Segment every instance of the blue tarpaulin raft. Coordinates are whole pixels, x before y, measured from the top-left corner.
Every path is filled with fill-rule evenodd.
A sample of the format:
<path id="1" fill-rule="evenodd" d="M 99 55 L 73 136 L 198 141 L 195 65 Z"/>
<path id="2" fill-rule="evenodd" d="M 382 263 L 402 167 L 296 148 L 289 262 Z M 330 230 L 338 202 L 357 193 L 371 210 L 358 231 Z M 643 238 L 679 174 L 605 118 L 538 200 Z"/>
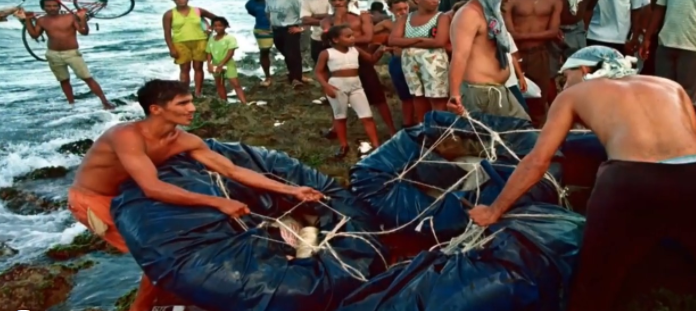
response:
<path id="1" fill-rule="evenodd" d="M 512 173 L 518 161 L 508 150 L 497 144 L 494 151 L 497 159 L 489 165 L 487 172 L 489 180 L 465 190 L 452 189 L 467 173 L 467 166 L 460 164 L 472 157 L 485 158 L 487 154 L 480 146 L 490 146 L 491 134 L 482 126 L 445 112 L 432 112 L 427 115 L 423 125 L 406 131 L 402 131 L 352 168 L 351 173 L 351 186 L 354 193 L 361 199 L 366 201 L 385 229 L 397 228 L 411 224 L 399 232 L 404 238 L 417 237 L 432 237 L 433 228 L 442 241 L 461 233 L 465 228 L 468 217 L 466 204 L 462 203 L 461 197 L 470 202 L 491 203 L 499 193 L 504 182 Z M 520 159 L 532 150 L 538 135 L 529 122 L 521 119 L 473 113 L 472 117 L 494 131 L 500 133 L 500 138 Z M 544 179 L 529 190 L 516 204 L 521 205 L 536 203 L 559 204 L 558 190 L 549 179 Z M 561 179 L 561 164 L 553 163 L 548 172 L 557 182 Z M 432 217 L 432 229 L 430 220 L 422 224 L 419 232 L 414 231 L 420 221 Z M 457 138 L 439 142 L 449 132 Z M 476 182 L 476 174 L 469 174 L 468 182 Z"/>
<path id="2" fill-rule="evenodd" d="M 513 207 L 505 218 L 485 230 L 483 236 L 491 239 L 465 251 L 457 247 L 444 253 L 440 248 L 422 252 L 413 260 L 396 266 L 369 281 L 344 301 L 339 311 L 422 311 L 453 310 L 466 311 L 561 310 L 580 248 L 584 218 L 557 205 L 559 188 L 549 180 L 543 180 L 531 188 Z M 368 202 L 384 227 L 391 228 L 411 223 L 401 234 L 426 236 L 435 233 L 441 241 L 463 233 L 469 222 L 466 204 L 460 200 L 490 204 L 498 195 L 520 159 L 530 153 L 539 135 L 528 121 L 482 114 L 471 114 L 479 123 L 441 112 L 427 114 L 424 125 L 400 133 L 354 167 L 351 175 L 353 192 Z M 480 163 L 488 179 L 464 190 L 453 188 L 467 173 L 464 156 L 474 157 L 473 162 Z M 561 164 L 555 161 L 547 173 L 557 182 L 561 181 Z M 419 223 L 411 221 L 418 217 L 425 219 L 432 216 L 433 229 L 426 221 L 418 233 L 412 229 Z M 498 137 L 507 148 L 495 143 L 495 149 L 477 149 L 476 146 L 491 146 L 491 140 Z M 443 190 L 434 195 L 428 193 L 431 186 Z M 563 159 L 559 151 L 555 160 Z"/>
<path id="3" fill-rule="evenodd" d="M 122 186 L 122 194 L 112 202 L 112 212 L 115 222 L 134 258 L 148 276 L 164 289 L 185 300 L 209 311 L 270 310 L 284 311 L 303 310 L 332 310 L 351 292 L 362 284 L 345 266 L 349 266 L 368 279 L 386 268 L 378 253 L 384 251 L 376 239 L 366 235 L 365 240 L 348 237 L 335 237 L 329 243 L 339 260 L 329 250 L 321 250 L 311 258 L 288 260 L 286 256 L 294 254 L 294 249 L 277 241 L 282 239 L 277 229 L 256 228 L 264 219 L 245 215 L 242 220 L 250 229 L 245 231 L 227 216 L 212 208 L 176 206 L 155 201 L 146 197 L 138 186 L 131 182 Z M 331 198 L 326 204 L 350 219 L 338 232 L 357 232 L 376 231 L 377 227 L 368 208 L 334 180 L 304 165 L 283 153 L 239 144 L 225 144 L 208 140 L 209 146 L 238 165 L 262 173 L 269 173 L 295 184 L 313 187 Z M 182 155 L 175 157 L 159 168 L 159 178 L 189 191 L 223 197 L 221 190 L 202 165 Z M 225 179 L 224 183 L 230 197 L 246 203 L 254 213 L 277 218 L 298 203 L 293 198 L 253 189 Z M 305 211 L 319 216 L 317 227 L 323 231 L 332 231 L 343 218 L 319 203 L 302 207 Z"/>
<path id="4" fill-rule="evenodd" d="M 526 217 L 504 219 L 486 229 L 488 234 L 503 230 L 493 236 L 492 240 L 478 249 L 473 249 L 463 253 L 446 254 L 440 251 L 424 251 L 411 262 L 397 266 L 371 280 L 345 299 L 339 311 L 443 311 L 447 310 L 468 311 L 515 311 L 519 310 L 538 311 L 563 311 L 564 292 L 568 287 L 578 254 L 584 221 L 583 217 L 556 206 L 546 205 L 528 205 L 515 208 L 509 214 L 524 214 Z"/>
<path id="5" fill-rule="evenodd" d="M 579 250 L 584 218 L 559 206 L 559 189 L 556 183 L 562 180 L 560 160 L 548 169 L 548 178 L 538 183 L 516 202 L 506 218 L 485 230 L 483 236 L 490 240 L 472 249 L 443 252 L 439 249 L 425 250 L 435 243 L 419 244 L 419 255 L 386 271 L 383 258 L 388 253 L 375 236 L 363 233 L 396 229 L 402 243 L 412 239 L 432 239 L 434 233 L 441 242 L 460 236 L 469 224 L 468 211 L 470 202 L 491 204 L 521 158 L 532 150 L 538 135 L 527 121 L 481 114 L 471 115 L 479 124 L 442 111 L 427 114 L 423 125 L 402 131 L 351 169 L 351 192 L 342 188 L 337 182 L 281 152 L 243 145 L 206 141 L 211 149 L 225 156 L 237 165 L 295 184 L 313 187 L 330 197 L 328 208 L 320 203 L 304 205 L 296 212 L 318 216 L 316 227 L 325 233 L 333 230 L 346 216 L 350 219 L 337 232 L 363 232 L 360 237 L 336 236 L 329 241 L 330 249 L 322 248 L 310 258 L 287 259 L 295 252 L 291 246 L 276 242 L 282 240 L 279 230 L 267 226 L 269 219 L 278 217 L 298 204 L 293 198 L 254 189 L 224 178 L 216 179 L 200 164 L 183 155 L 175 157 L 159 168 L 159 178 L 190 191 L 217 196 L 228 195 L 247 204 L 255 215 L 242 217 L 243 226 L 213 208 L 176 206 L 151 200 L 131 181 L 123 185 L 121 195 L 112 201 L 112 215 L 133 256 L 148 276 L 164 289 L 208 311 L 243 310 L 339 310 L 344 311 L 395 310 L 501 310 L 560 310 Z M 499 138 L 509 150 L 491 141 Z M 565 146 L 571 151 L 579 144 L 575 142 Z M 360 282 L 355 274 L 366 278 Z M 484 169 L 472 170 L 477 164 Z"/>

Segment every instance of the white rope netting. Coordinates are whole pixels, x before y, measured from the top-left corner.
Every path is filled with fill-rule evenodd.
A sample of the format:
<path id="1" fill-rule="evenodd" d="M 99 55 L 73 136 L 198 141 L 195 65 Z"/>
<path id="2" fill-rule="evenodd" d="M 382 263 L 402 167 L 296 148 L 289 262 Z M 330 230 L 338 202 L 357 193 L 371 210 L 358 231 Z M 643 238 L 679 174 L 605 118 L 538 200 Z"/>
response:
<path id="1" fill-rule="evenodd" d="M 362 240 L 374 249 L 386 267 L 389 267 L 389 263 L 378 247 L 365 237 L 391 234 L 404 230 L 416 223 L 415 231 L 421 231 L 424 224 L 428 223 L 436 243 L 430 250 L 439 249 L 446 254 L 463 253 L 482 247 L 505 229 L 502 228 L 492 233 L 486 234 L 486 228 L 477 225 L 469 220 L 463 233 L 449 241 L 441 242 L 435 231 L 434 217 L 423 217 L 438 205 L 449 193 L 462 189 L 462 185 L 474 179 L 476 195 L 476 202 L 461 201 L 463 205 L 470 208 L 478 204 L 481 191 L 481 184 L 486 180 L 481 180 L 484 170 L 483 160 L 494 166 L 516 167 L 509 164 L 495 164 L 498 157 L 497 150 L 503 149 L 517 161 L 522 161 L 519 157 L 505 142 L 500 136 L 528 132 L 538 132 L 538 129 L 526 129 L 501 132 L 496 132 L 478 120 L 466 115 L 457 118 L 447 127 L 431 125 L 431 128 L 442 130 L 442 134 L 427 147 L 424 140 L 421 146 L 419 158 L 408 165 L 393 179 L 386 183 L 401 182 L 411 183 L 423 189 L 433 189 L 437 194 L 432 204 L 420 211 L 418 215 L 409 221 L 391 229 L 374 232 L 339 232 L 351 219 L 323 202 L 317 203 L 340 216 L 341 220 L 332 230 L 316 232 L 325 237 L 320 241 L 312 241 L 317 235 L 300 234 L 297 227 L 284 220 L 306 202 L 301 202 L 291 208 L 278 218 L 270 217 L 250 212 L 265 221 L 259 226 L 272 225 L 286 231 L 299 245 L 293 245 L 283 240 L 277 240 L 259 236 L 255 237 L 292 246 L 298 249 L 311 250 L 311 254 L 322 250 L 326 251 L 338 261 L 346 272 L 356 279 L 367 282 L 368 278 L 357 269 L 347 264 L 331 246 L 329 242 L 336 237 L 344 237 Z M 466 174 L 446 189 L 406 178 L 409 172 L 422 163 L 465 166 Z M 472 162 L 470 156 L 464 161 L 437 161 L 428 159 L 430 154 L 437 151 L 438 146 L 448 141 L 461 142 L 457 132 L 475 138 L 484 152 L 477 162 Z M 552 175 L 547 172 L 544 176 L 556 190 L 559 198 L 558 205 L 569 206 L 567 199 L 567 192 Z M 566 216 L 555 214 L 508 214 L 502 217 L 507 218 L 566 218 Z M 229 198 L 222 177 L 216 173 L 208 172 L 225 196 Z M 470 130 L 455 129 L 456 122 L 462 119 L 466 120 L 470 126 Z M 290 184 L 295 184 L 279 176 L 267 173 L 266 175 Z M 234 219 L 245 230 L 249 229 L 240 219 Z M 589 130 L 571 130 L 571 132 L 587 133 Z"/>

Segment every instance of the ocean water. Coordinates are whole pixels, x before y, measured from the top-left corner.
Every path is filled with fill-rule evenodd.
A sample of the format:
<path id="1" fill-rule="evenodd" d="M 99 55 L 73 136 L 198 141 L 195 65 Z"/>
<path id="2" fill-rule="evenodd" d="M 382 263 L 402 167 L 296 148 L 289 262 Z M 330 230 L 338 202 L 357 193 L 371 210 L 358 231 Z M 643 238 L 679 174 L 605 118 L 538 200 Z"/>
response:
<path id="1" fill-rule="evenodd" d="M 53 166 L 74 167 L 80 163 L 80 157 L 58 153 L 57 148 L 64 144 L 86 138 L 95 139 L 106 129 L 116 124 L 142 116 L 142 111 L 137 103 L 131 102 L 112 111 L 103 111 L 99 102 L 82 82 L 72 77 L 77 103 L 72 107 L 67 104 L 57 82 L 45 63 L 34 60 L 24 48 L 21 37 L 22 24 L 11 16 L 9 21 L 0 23 L 0 55 L 3 60 L 0 72 L 0 187 L 13 186 L 13 178 L 39 168 Z M 125 17 L 113 20 L 94 20 L 90 22 L 91 32 L 89 36 L 79 38 L 82 53 L 94 77 L 100 84 L 109 99 L 121 99 L 134 93 L 143 82 L 155 78 L 178 79 L 178 69 L 168 55 L 161 27 L 161 15 L 174 5 L 171 1 L 137 1 L 134 11 Z M 17 262 L 36 262 L 47 248 L 60 243 L 69 243 L 77 235 L 85 230 L 84 226 L 77 224 L 66 210 L 45 214 L 24 216 L 9 212 L 0 200 L 0 239 L 13 248 L 19 250 L 19 254 L 0 262 L 0 271 Z M 99 265 L 78 274 L 76 287 L 65 305 L 57 306 L 54 310 L 79 310 L 84 307 L 99 306 L 109 309 L 117 298 L 138 284 L 140 271 L 130 256 L 111 256 L 103 254 L 91 254 L 87 257 L 97 259 Z M 245 0 L 191 0 L 190 5 L 202 7 L 229 20 L 232 26 L 227 32 L 236 36 L 240 47 L 235 54 L 236 59 L 257 51 L 256 43 L 251 33 L 254 21 L 244 8 Z M 28 189 L 49 197 L 66 198 L 66 189 L 71 181 L 67 180 L 33 183 Z M 28 11 L 40 11 L 38 0 L 28 0 L 24 8 Z M 15 5 L 20 1 L 0 0 L 0 9 Z M 118 0 L 111 0 L 109 6 L 122 6 Z M 41 54 L 46 48 L 33 44 Z M 260 69 L 246 74 L 260 74 Z M 368 4 L 361 1 L 361 8 Z"/>

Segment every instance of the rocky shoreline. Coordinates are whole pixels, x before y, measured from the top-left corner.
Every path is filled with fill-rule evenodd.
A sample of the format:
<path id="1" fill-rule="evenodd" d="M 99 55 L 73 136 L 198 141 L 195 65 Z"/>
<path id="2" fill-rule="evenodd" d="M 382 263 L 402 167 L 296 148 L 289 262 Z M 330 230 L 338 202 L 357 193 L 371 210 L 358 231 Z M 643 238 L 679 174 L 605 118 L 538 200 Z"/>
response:
<path id="1" fill-rule="evenodd" d="M 217 99 L 214 85 L 209 81 L 205 82 L 203 96 L 195 99 L 198 111 L 189 131 L 205 138 L 214 138 L 224 141 L 242 141 L 247 144 L 264 146 L 284 151 L 306 163 L 347 183 L 349 167 L 357 160 L 357 155 L 349 156 L 345 161 L 332 161 L 326 160 L 333 152 L 334 142 L 323 139 L 319 132 L 331 125 L 330 108 L 326 105 L 316 105 L 311 102 L 324 95 L 316 82 L 294 91 L 286 81 L 284 70 L 274 73 L 274 82 L 269 88 L 259 87 L 259 77 L 239 75 L 249 101 L 267 101 L 265 106 L 231 104 Z M 89 269 L 100 262 L 79 259 L 84 255 L 97 252 L 118 255 L 118 251 L 90 233 L 86 232 L 79 235 L 69 245 L 56 245 L 45 251 L 44 255 L 33 263 L 16 264 L 0 273 L 0 306 L 11 309 L 46 310 L 65 301 L 68 297 L 75 282 L 74 278 L 78 271 Z M 66 208 L 67 200 L 44 197 L 24 188 L 23 183 L 39 181 L 48 182 L 68 178 L 75 168 L 57 167 L 45 167 L 16 178 L 13 187 L 0 188 L 0 199 L 11 212 L 22 215 L 37 215 L 56 211 Z M 92 139 L 83 139 L 60 146 L 58 152 L 83 156 L 93 143 Z M 116 301 L 114 308 L 118 310 L 127 310 L 135 294 L 134 289 Z M 239 69 L 254 70 L 258 65 L 255 55 L 249 55 L 238 63 Z M 0 260 L 8 259 L 18 253 L 0 240 Z M 378 69 L 387 87 L 391 88 L 386 67 L 379 64 Z M 391 103 L 396 125 L 399 121 L 400 110 L 395 99 Z M 361 127 L 352 126 L 351 138 L 364 138 Z M 122 105 L 135 100 L 134 95 L 113 102 Z M 273 67 L 283 68 L 282 60 L 274 60 Z M 380 124 L 381 133 L 387 133 L 386 129 Z M 95 311 L 101 309 L 87 308 L 82 311 Z M 353 117 L 350 122 L 357 123 L 357 119 Z"/>
<path id="2" fill-rule="evenodd" d="M 242 106 L 238 104 L 231 104 L 217 99 L 214 86 L 208 80 L 204 86 L 204 96 L 195 99 L 197 110 L 195 120 L 188 130 L 203 138 L 214 138 L 224 141 L 237 141 L 283 151 L 305 163 L 347 184 L 349 168 L 358 160 L 357 155 L 352 154 L 342 161 L 329 160 L 330 155 L 335 151 L 336 144 L 321 137 L 320 130 L 331 127 L 331 111 L 327 105 L 316 105 L 311 102 L 323 95 L 321 89 L 316 83 L 294 91 L 285 81 L 284 71 L 274 73 L 274 83 L 268 88 L 259 87 L 259 77 L 241 75 L 240 79 L 249 101 L 266 101 L 267 105 Z M 89 269 L 101 262 L 85 255 L 99 253 L 124 256 L 91 233 L 86 232 L 79 235 L 69 245 L 57 245 L 45 250 L 44 255 L 29 263 L 16 264 L 0 273 L 0 304 L 6 310 L 47 310 L 66 301 L 76 283 L 75 277 L 78 272 L 90 273 Z M 51 182 L 69 179 L 75 168 L 57 167 L 45 167 L 16 178 L 13 187 L 0 188 L 0 198 L 9 211 L 23 215 L 37 215 L 56 211 L 66 208 L 66 200 L 46 197 L 27 189 L 26 184 L 39 181 Z M 670 311 L 691 310 L 687 306 L 696 306 L 696 297 L 676 295 L 667 291 L 661 291 L 647 298 L 647 302 L 629 310 L 651 310 Z M 386 66 L 381 64 L 376 67 L 385 85 L 395 124 L 400 124 L 400 107 L 392 88 Z M 60 146 L 58 152 L 83 156 L 93 143 L 92 139 L 83 139 Z M 135 295 L 135 288 L 116 300 L 112 307 L 103 309 L 88 307 L 80 311 L 127 310 Z M 349 139 L 366 139 L 358 120 L 352 113 L 349 119 Z M 252 70 L 258 66 L 257 55 L 249 55 L 237 64 L 241 69 Z M 10 259 L 18 252 L 0 241 L 0 261 Z M 388 132 L 381 121 L 376 117 L 381 140 L 386 141 Z M 114 102 L 124 105 L 135 100 L 134 95 Z M 645 305 L 685 306 L 654 309 Z M 282 61 L 274 60 L 274 68 L 283 68 Z"/>

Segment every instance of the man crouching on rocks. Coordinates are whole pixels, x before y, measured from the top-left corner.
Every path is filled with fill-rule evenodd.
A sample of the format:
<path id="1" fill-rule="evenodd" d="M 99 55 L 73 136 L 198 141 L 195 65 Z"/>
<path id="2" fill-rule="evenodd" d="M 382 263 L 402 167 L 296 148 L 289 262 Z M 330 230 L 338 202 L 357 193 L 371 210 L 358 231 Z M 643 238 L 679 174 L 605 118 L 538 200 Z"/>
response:
<path id="1" fill-rule="evenodd" d="M 249 209 L 244 203 L 230 199 L 194 193 L 158 179 L 157 167 L 174 155 L 185 153 L 211 170 L 248 186 L 293 196 L 302 201 L 319 201 L 324 195 L 310 187 L 293 187 L 270 179 L 259 173 L 234 165 L 231 161 L 208 148 L 201 138 L 176 128 L 192 124 L 195 108 L 187 83 L 176 81 L 152 80 L 138 90 L 138 100 L 146 114 L 144 120 L 119 124 L 106 131 L 94 144 L 86 154 L 78 170 L 73 184 L 68 193 L 69 208 L 77 220 L 122 252 L 128 252 L 125 242 L 119 233 L 110 214 L 111 200 L 118 195 L 120 183 L 132 178 L 149 198 L 170 204 L 193 207 L 213 207 L 232 217 L 236 217 L 249 213 Z M 151 310 L 158 293 L 147 276 L 143 275 L 138 293 L 130 310 L 135 311 Z"/>

